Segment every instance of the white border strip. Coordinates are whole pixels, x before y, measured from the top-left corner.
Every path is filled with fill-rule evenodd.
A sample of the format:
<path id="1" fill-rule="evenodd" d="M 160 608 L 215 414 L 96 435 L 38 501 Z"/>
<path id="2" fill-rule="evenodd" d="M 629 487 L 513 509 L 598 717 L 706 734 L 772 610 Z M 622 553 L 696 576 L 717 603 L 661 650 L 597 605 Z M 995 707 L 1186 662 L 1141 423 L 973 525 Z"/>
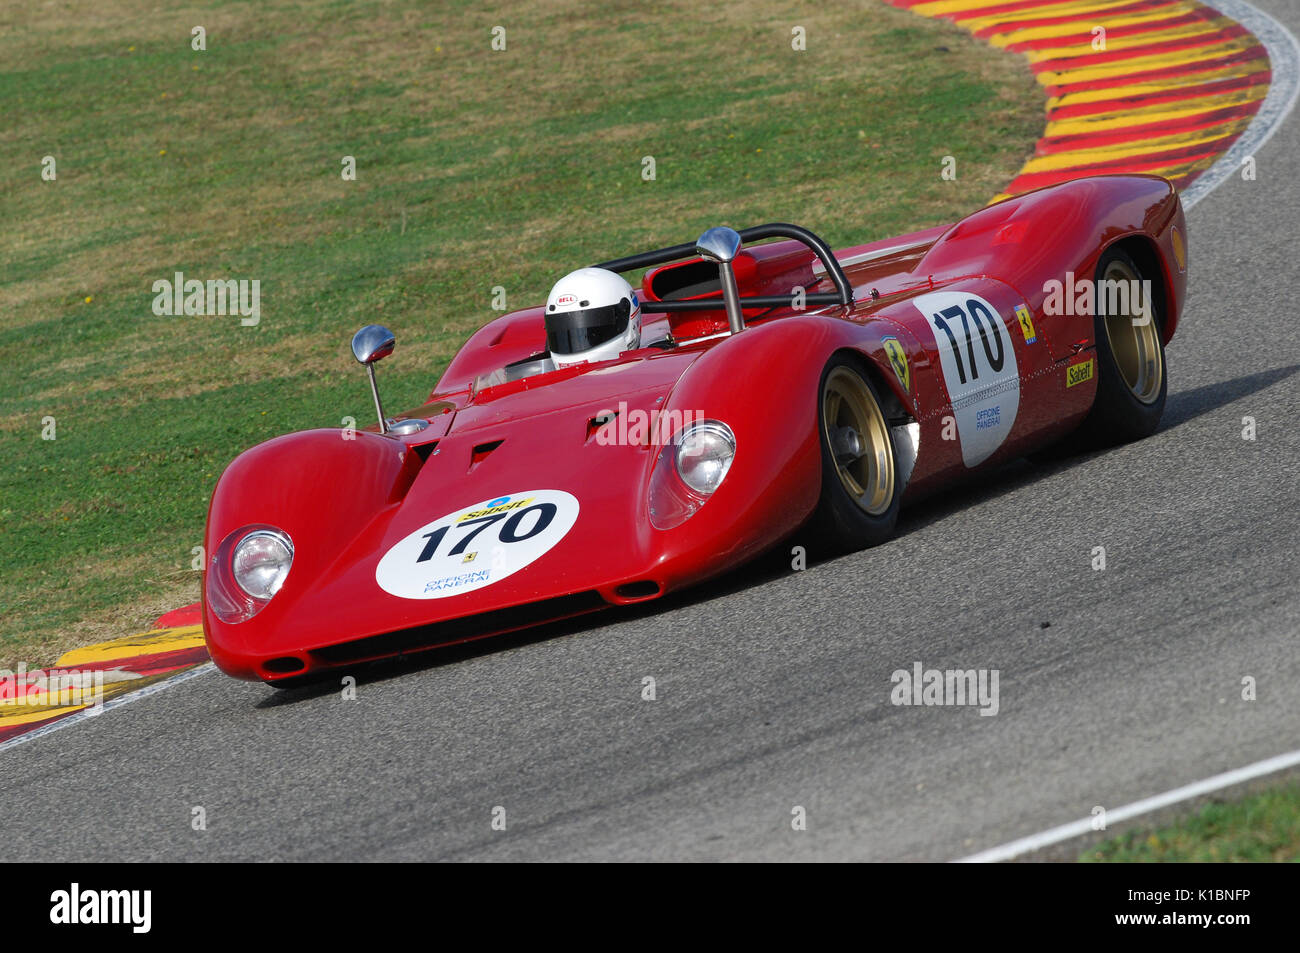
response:
<path id="1" fill-rule="evenodd" d="M 1271 64 L 1272 78 L 1264 103 L 1245 132 L 1212 166 L 1181 193 L 1184 208 L 1190 208 L 1239 171 L 1244 160 L 1258 152 L 1277 130 L 1295 106 L 1300 92 L 1300 43 L 1288 29 L 1270 15 L 1241 0 L 1203 0 L 1210 6 L 1247 27 L 1264 45 Z"/>
<path id="2" fill-rule="evenodd" d="M 215 669 L 213 663 L 207 662 L 129 693 L 115 697 L 100 705 L 82 709 L 71 715 L 63 717 L 51 723 L 19 735 L 0 744 L 0 753 L 40 737 L 100 715 L 105 712 L 143 698 L 156 694 L 182 682 L 199 676 Z"/>
<path id="3" fill-rule="evenodd" d="M 1120 822 L 1193 798 L 1295 766 L 1300 765 L 1300 749 L 1210 777 L 1106 812 L 1105 816 L 1107 823 Z M 957 863 L 979 863 L 1000 862 L 1092 832 L 1095 818 L 1090 816 L 959 859 Z"/>

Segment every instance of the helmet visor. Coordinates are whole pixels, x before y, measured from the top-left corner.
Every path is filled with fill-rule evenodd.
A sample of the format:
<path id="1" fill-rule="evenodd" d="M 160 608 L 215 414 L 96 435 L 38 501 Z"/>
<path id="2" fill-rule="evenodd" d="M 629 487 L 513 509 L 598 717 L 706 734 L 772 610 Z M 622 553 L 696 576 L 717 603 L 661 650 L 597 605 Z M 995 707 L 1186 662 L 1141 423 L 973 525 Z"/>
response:
<path id="1" fill-rule="evenodd" d="M 569 355 L 581 353 L 608 342 L 627 330 L 631 309 L 630 301 L 626 297 L 613 305 L 545 315 L 548 349 L 552 354 Z"/>

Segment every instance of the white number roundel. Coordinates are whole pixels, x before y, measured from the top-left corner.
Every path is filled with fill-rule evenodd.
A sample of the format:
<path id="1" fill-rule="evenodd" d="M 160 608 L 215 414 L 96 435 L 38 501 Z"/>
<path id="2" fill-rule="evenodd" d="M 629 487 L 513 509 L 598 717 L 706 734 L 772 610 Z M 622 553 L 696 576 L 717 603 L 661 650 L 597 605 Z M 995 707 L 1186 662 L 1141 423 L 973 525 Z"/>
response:
<path id="1" fill-rule="evenodd" d="M 408 599 L 436 599 L 458 595 L 494 584 L 531 564 L 562 540 L 576 522 L 580 507 L 576 497 L 559 490 L 533 490 L 498 497 L 458 510 L 422 527 L 395 544 L 380 560 L 376 569 L 376 582 L 389 594 Z"/>
<path id="2" fill-rule="evenodd" d="M 930 325 L 938 346 L 942 376 L 949 394 L 964 464 L 972 468 L 990 457 L 1003 443 L 1011 431 L 1017 415 L 1020 395 L 1020 380 L 1012 337 L 1002 316 L 992 304 L 978 295 L 965 292 L 943 291 L 921 295 L 913 300 Z"/>

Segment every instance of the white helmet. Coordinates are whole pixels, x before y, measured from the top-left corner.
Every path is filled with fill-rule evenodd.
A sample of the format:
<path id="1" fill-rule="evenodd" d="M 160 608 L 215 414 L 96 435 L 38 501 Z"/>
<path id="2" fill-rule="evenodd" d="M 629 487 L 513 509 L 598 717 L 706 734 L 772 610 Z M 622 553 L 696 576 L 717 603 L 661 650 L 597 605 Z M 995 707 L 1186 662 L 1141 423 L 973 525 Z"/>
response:
<path id="1" fill-rule="evenodd" d="M 613 359 L 625 351 L 638 349 L 641 337 L 639 301 L 631 285 L 616 273 L 601 268 L 584 268 L 567 274 L 552 287 L 545 310 L 547 345 L 551 358 L 557 367 Z"/>

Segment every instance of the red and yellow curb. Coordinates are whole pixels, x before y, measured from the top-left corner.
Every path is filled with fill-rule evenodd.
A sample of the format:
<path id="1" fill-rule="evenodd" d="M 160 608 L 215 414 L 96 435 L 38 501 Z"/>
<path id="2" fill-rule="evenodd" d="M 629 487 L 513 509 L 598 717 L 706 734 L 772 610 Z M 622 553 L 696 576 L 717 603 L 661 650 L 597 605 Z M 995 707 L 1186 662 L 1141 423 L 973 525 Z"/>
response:
<path id="1" fill-rule="evenodd" d="M 884 0 L 923 16 L 948 19 L 994 46 L 1025 56 L 1047 95 L 1047 125 L 1033 155 L 998 199 L 1082 176 L 1118 172 L 1142 172 L 1163 175 L 1182 190 L 1207 169 L 1236 141 L 1263 104 L 1273 74 L 1264 46 L 1245 27 L 1198 0 Z"/>
<path id="2" fill-rule="evenodd" d="M 0 674 L 0 744 L 117 697 L 160 681 L 209 660 L 197 606 L 192 606 L 164 615 L 150 631 L 67 652 L 47 669 Z"/>

